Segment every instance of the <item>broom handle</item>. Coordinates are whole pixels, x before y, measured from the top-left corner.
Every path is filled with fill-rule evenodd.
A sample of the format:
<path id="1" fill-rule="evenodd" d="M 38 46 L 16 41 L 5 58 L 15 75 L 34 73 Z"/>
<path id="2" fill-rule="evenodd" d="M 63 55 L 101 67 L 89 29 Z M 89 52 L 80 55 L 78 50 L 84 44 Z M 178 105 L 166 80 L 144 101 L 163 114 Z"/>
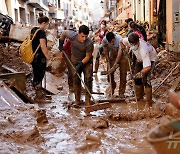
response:
<path id="1" fill-rule="evenodd" d="M 63 53 L 70 64 L 72 68 L 73 68 L 77 75 L 79 79 L 80 79 L 84 86 L 87 91 L 92 98 L 95 103 L 96 101 L 92 95 L 90 91 L 84 82 L 81 78 L 79 74 L 78 72 L 77 74 L 75 67 L 74 66 L 65 52 L 62 50 Z"/>
<path id="2" fill-rule="evenodd" d="M 132 80 L 134 93 L 135 95 L 136 105 L 137 103 L 137 99 L 135 89 L 135 83 L 133 78 Z M 130 63 L 130 59 L 128 58 L 127 57 L 128 61 L 129 67 L 131 75 L 133 75 L 131 65 Z"/>

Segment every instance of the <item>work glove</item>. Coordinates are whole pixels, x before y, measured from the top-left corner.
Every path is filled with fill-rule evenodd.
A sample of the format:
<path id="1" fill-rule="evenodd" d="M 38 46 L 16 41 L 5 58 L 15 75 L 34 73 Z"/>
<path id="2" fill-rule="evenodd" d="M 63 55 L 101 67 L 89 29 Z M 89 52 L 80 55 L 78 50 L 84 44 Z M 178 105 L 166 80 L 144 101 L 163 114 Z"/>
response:
<path id="1" fill-rule="evenodd" d="M 64 45 L 64 40 L 59 39 L 59 49 L 60 51 L 64 50 L 63 43 Z"/>
<path id="2" fill-rule="evenodd" d="M 135 73 L 134 79 L 138 79 L 143 78 L 143 73 L 141 71 L 139 72 L 136 74 Z"/>
<path id="3" fill-rule="evenodd" d="M 81 60 L 80 63 L 79 61 L 76 67 L 76 71 L 79 75 L 80 74 L 82 73 L 84 64 L 83 64 Z"/>

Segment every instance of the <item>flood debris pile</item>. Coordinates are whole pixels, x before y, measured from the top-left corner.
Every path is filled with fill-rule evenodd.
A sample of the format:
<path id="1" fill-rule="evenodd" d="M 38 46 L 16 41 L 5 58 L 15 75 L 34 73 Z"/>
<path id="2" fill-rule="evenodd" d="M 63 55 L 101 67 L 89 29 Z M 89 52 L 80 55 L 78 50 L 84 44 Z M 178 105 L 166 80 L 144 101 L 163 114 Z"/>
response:
<path id="1" fill-rule="evenodd" d="M 1 43 L 0 45 L 0 49 L 1 57 L 0 55 L 1 64 L 0 66 L 2 66 L 2 64 L 7 66 L 13 69 L 18 72 L 25 72 L 26 74 L 30 74 L 32 70 L 30 66 L 26 63 L 24 63 L 19 55 L 18 49 L 19 50 L 20 43 L 11 42 L 11 43 L 9 42 L 7 43 Z"/>
<path id="2" fill-rule="evenodd" d="M 156 65 L 155 70 L 152 77 L 153 78 L 152 83 L 152 84 L 155 90 L 162 82 L 162 84 L 158 89 L 157 91 L 153 93 L 153 96 L 156 98 L 160 98 L 167 102 L 168 102 L 168 90 L 173 87 L 174 83 L 174 82 L 180 75 L 180 62 L 179 56 L 180 58 L 180 53 L 175 53 L 169 52 L 165 50 L 161 50 L 158 54 L 158 58 L 159 60 Z M 175 91 L 179 91 L 180 89 L 180 84 L 178 84 L 174 89 Z M 165 80 L 163 79 L 168 78 Z"/>
<path id="3" fill-rule="evenodd" d="M 17 73 L 24 72 L 26 76 L 26 81 L 25 85 L 26 87 L 24 92 L 28 97 L 33 99 L 35 95 L 35 92 L 33 87 L 32 86 L 32 80 L 33 76 L 32 71 L 32 67 L 31 65 L 24 62 L 22 60 L 19 54 L 19 49 L 20 43 L 14 42 L 9 42 L 5 43 L 2 43 L 0 44 L 0 73 L 12 73 L 16 72 Z M 66 68 L 66 66 L 61 53 L 55 47 L 51 49 L 50 56 L 51 57 L 48 64 L 47 71 L 57 76 L 62 76 Z M 4 72 L 4 71 L 1 67 L 5 67 L 9 69 L 8 71 Z M 10 71 L 13 70 L 13 72 Z M 9 81 L 10 83 L 10 80 Z"/>
<path id="4" fill-rule="evenodd" d="M 61 53 L 57 50 L 51 50 L 51 57 L 48 63 L 47 70 L 51 72 L 53 74 L 57 76 L 62 76 L 62 74 L 65 70 L 66 69 L 66 65 L 64 59 L 62 55 L 62 53 Z"/>

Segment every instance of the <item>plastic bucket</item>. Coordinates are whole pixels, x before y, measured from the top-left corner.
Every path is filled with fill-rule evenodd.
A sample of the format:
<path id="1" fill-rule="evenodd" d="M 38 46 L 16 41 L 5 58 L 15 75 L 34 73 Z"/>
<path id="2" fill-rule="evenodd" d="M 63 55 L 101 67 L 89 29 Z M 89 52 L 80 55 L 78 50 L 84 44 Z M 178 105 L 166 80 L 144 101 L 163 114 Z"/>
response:
<path id="1" fill-rule="evenodd" d="M 152 145 L 158 154 L 180 154 L 180 119 L 174 121 L 172 121 L 168 123 L 160 125 L 151 130 L 147 136 L 147 138 L 148 142 Z"/>

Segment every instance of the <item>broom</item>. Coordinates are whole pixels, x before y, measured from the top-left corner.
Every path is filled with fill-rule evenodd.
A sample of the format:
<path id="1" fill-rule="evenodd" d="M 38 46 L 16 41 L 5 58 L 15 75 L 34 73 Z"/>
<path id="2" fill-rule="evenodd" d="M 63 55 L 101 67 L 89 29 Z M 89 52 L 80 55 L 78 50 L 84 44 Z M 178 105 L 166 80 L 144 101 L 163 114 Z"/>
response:
<path id="1" fill-rule="evenodd" d="M 84 82 L 81 78 L 79 74 L 77 73 L 76 73 L 78 77 L 80 79 L 88 93 L 91 97 L 92 98 L 94 103 L 96 103 L 94 105 L 86 106 L 85 109 L 85 113 L 89 114 L 90 112 L 104 109 L 112 107 L 110 103 L 102 103 L 100 104 L 95 100 L 90 91 Z M 62 51 L 66 58 L 70 64 L 71 66 L 74 70 L 76 72 L 76 70 L 74 66 L 67 55 L 64 51 Z"/>

